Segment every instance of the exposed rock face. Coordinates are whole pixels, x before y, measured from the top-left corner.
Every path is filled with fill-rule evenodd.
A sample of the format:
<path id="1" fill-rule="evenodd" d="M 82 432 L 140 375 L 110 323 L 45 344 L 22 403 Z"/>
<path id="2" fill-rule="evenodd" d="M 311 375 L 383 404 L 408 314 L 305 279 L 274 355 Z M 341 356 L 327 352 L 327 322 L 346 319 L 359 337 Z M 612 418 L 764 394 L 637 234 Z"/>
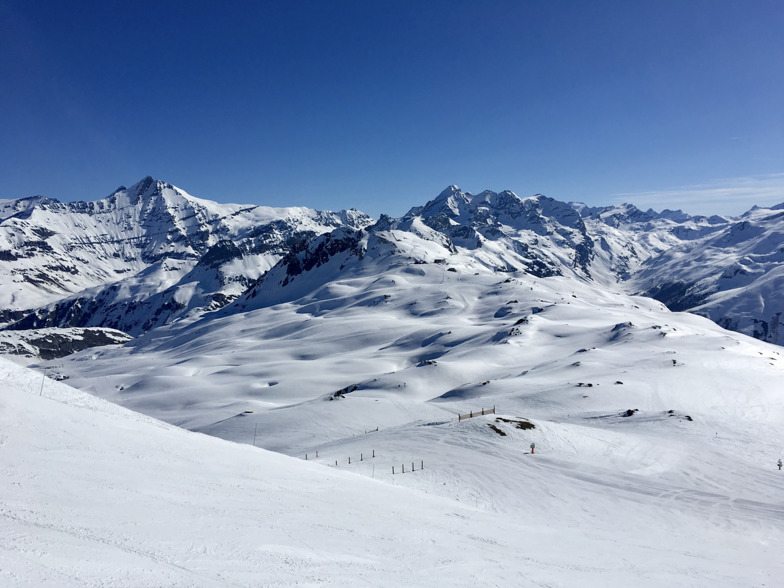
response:
<path id="1" fill-rule="evenodd" d="M 129 335 L 112 329 L 96 328 L 70 328 L 62 329 L 20 330 L 0 332 L 0 354 L 23 356 L 31 360 L 44 360 L 57 359 L 88 348 L 113 344 L 123 344 L 133 339 Z"/>

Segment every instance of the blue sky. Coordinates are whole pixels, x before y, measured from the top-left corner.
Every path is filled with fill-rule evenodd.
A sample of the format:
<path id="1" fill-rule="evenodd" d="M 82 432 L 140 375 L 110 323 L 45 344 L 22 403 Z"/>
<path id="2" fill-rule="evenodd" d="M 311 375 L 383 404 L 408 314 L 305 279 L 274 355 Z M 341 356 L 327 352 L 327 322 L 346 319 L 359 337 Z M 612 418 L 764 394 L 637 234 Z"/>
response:
<path id="1" fill-rule="evenodd" d="M 191 2 L 0 0 L 0 199 L 41 194 L 65 200 L 93 200 L 149 175 L 175 184 L 193 195 L 218 201 L 335 209 L 355 207 L 375 216 L 383 212 L 398 216 L 430 199 L 451 183 L 471 192 L 510 189 L 522 196 L 542 193 L 557 199 L 605 206 L 628 200 L 643 208 L 680 208 L 694 214 L 739 214 L 752 205 L 784 202 L 784 3 L 779 0 L 466 1 L 370 1 Z"/>

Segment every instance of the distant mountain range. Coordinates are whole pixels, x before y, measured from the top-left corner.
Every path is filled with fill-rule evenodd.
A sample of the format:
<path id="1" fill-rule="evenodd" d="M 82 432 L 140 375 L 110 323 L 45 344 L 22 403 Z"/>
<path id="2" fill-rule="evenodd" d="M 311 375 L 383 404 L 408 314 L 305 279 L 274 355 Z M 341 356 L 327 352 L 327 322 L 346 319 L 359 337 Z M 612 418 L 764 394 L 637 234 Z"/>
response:
<path id="1" fill-rule="evenodd" d="M 383 216 L 376 221 L 356 210 L 336 212 L 217 203 L 195 198 L 168 183 L 148 177 L 129 188 L 121 187 L 106 198 L 91 202 L 62 203 L 49 198 L 35 197 L 0 202 L 0 323 L 4 332 L 45 329 L 94 328 L 112 329 L 135 337 L 175 321 L 189 322 L 257 307 L 290 301 L 328 283 L 349 264 L 362 263 L 369 272 L 376 260 L 398 257 L 412 263 L 439 264 L 466 277 L 487 272 L 543 278 L 559 275 L 605 291 L 651 296 L 674 310 L 704 315 L 723 327 L 780 345 L 784 340 L 780 327 L 784 301 L 784 207 L 753 208 L 738 218 L 691 216 L 678 211 L 642 211 L 631 205 L 596 207 L 562 202 L 540 195 L 522 198 L 509 191 L 471 194 L 451 185 L 434 199 L 398 218 Z M 28 336 L 17 352 L 31 354 Z M 404 234 L 410 236 L 405 247 L 398 246 Z M 378 264 L 380 279 L 386 266 Z"/>

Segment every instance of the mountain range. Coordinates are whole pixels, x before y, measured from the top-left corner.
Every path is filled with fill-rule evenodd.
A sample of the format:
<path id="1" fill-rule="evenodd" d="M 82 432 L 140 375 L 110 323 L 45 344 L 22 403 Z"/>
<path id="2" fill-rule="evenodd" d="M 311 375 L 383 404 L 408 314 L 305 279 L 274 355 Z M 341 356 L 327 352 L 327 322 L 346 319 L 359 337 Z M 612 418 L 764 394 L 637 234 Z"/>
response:
<path id="1" fill-rule="evenodd" d="M 283 280 L 273 285 L 271 277 L 282 271 L 292 277 L 350 249 L 358 257 L 376 251 L 399 255 L 389 237 L 403 232 L 442 247 L 437 260 L 406 252 L 418 261 L 447 265 L 458 255 L 478 272 L 519 273 L 535 277 L 564 276 L 610 291 L 649 296 L 665 303 L 670 309 L 703 315 L 724 327 L 776 344 L 784 342 L 779 326 L 784 304 L 781 296 L 784 267 L 784 204 L 766 209 L 755 207 L 738 218 L 693 216 L 677 211 L 642 211 L 631 205 L 593 207 L 536 196 L 521 199 L 510 191 L 469 194 L 452 185 L 434 199 L 399 218 L 381 217 L 377 222 L 359 211 L 323 212 L 300 207 L 284 208 L 222 204 L 199 199 L 165 182 L 148 177 L 129 188 L 121 187 L 106 198 L 91 202 L 62 203 L 42 196 L 0 202 L 0 324 L 6 332 L 47 328 L 108 328 L 136 336 L 176 320 L 195 317 L 221 308 L 248 292 L 258 293 L 263 283 L 266 297 L 286 297 Z M 17 345 L 20 354 L 31 350 Z"/>

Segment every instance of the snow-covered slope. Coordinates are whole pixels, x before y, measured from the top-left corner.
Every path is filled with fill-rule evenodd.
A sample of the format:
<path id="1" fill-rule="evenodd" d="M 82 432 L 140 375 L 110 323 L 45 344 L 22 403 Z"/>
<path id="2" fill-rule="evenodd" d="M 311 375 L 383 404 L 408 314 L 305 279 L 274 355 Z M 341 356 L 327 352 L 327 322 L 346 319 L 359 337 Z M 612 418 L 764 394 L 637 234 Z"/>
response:
<path id="1" fill-rule="evenodd" d="M 0 547 L 0 582 L 5 586 L 276 586 L 337 584 L 470 586 L 482 581 L 518 583 L 523 577 L 537 582 L 564 576 L 560 570 L 571 560 L 569 576 L 577 577 L 585 566 L 598 579 L 597 563 L 560 554 L 553 531 L 537 524 L 542 534 L 535 540 L 531 522 L 505 520 L 502 516 L 386 482 L 183 431 L 49 381 L 0 360 L 0 426 L 0 468 L 6 481 L 0 500 L 2 543 Z M 517 550 L 525 546 L 528 555 L 521 559 Z"/>
<path id="2" fill-rule="evenodd" d="M 769 209 L 755 208 L 696 242 L 688 242 L 673 247 L 644 265 L 634 280 L 635 288 L 663 301 L 676 310 L 686 310 L 707 316 L 726 328 L 744 333 L 762 340 L 778 344 L 784 344 L 784 331 L 780 330 L 781 317 L 784 310 L 784 205 Z"/>
<path id="3" fill-rule="evenodd" d="M 773 586 L 783 571 L 784 509 L 775 459 L 780 453 L 782 360 L 773 348 L 740 336 L 733 338 L 699 317 L 668 315 L 654 305 L 633 309 L 626 299 L 606 302 L 591 316 L 572 300 L 543 299 L 556 290 L 534 288 L 543 308 L 494 346 L 476 347 L 490 332 L 476 321 L 505 300 L 515 282 L 499 283 L 468 313 L 426 297 L 414 308 L 383 312 L 372 325 L 349 305 L 333 317 L 323 296 L 276 311 L 276 318 L 260 309 L 211 330 L 143 355 L 87 356 L 96 388 L 107 392 L 106 382 L 129 382 L 109 395 L 171 416 L 175 410 L 205 431 L 246 442 L 241 445 L 177 429 L 78 392 L 0 360 L 0 468 L 7 483 L 1 498 L 0 582 L 6 585 L 106 586 L 111 585 L 290 585 L 473 586 L 484 584 L 527 586 Z M 458 422 L 457 415 L 494 404 L 496 412 Z M 414 331 L 415 316 L 432 316 L 432 332 Z M 288 451 L 295 459 L 251 447 L 254 442 Z M 338 381 L 358 382 L 337 394 L 322 394 Z M 637 309 L 637 324 L 610 324 Z M 343 298 L 351 299 L 351 283 L 343 283 Z M 443 290 L 455 295 L 457 279 Z M 405 273 L 395 277 L 406 291 Z"/>
<path id="4" fill-rule="evenodd" d="M 693 412 L 707 406 L 736 405 L 736 396 L 749 385 L 748 369 L 776 383 L 782 376 L 778 350 L 732 335 L 702 317 L 670 312 L 656 300 L 613 293 L 568 277 L 537 278 L 492 272 L 468 254 L 450 253 L 444 245 L 404 231 L 344 231 L 317 238 L 308 250 L 285 258 L 244 295 L 221 310 L 189 324 L 177 324 L 149 332 L 125 347 L 82 353 L 56 363 L 57 373 L 72 376 L 79 387 L 192 429 L 216 423 L 245 410 L 276 408 L 321 399 L 337 391 L 391 390 L 398 404 L 412 401 L 419 411 L 423 402 L 439 399 L 437 415 L 471 409 L 476 398 L 507 391 L 531 387 L 540 373 L 558 390 L 569 391 L 585 411 L 616 412 L 644 404 L 647 410 Z M 718 383 L 691 404 L 692 382 L 683 373 L 694 370 L 694 380 L 715 363 L 711 376 Z M 582 400 L 581 384 L 591 384 L 591 366 L 597 359 L 606 392 Z M 772 409 L 760 418 L 782 418 L 776 386 L 765 389 L 761 404 Z M 634 376 L 632 386 L 614 385 L 645 367 L 653 369 L 652 376 Z M 744 370 L 724 356 L 736 347 L 748 365 Z M 561 392 L 555 392 L 547 402 L 552 405 Z"/>

